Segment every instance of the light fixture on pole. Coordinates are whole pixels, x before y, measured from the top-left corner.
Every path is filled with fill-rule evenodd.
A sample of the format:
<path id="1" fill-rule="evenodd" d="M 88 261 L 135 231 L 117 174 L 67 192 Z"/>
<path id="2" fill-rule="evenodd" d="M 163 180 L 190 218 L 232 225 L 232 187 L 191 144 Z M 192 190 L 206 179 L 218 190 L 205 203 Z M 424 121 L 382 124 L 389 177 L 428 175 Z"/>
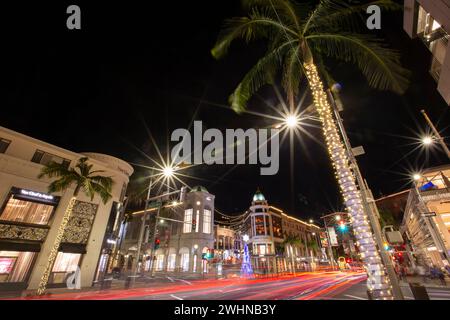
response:
<path id="1" fill-rule="evenodd" d="M 285 120 L 285 123 L 287 127 L 292 129 L 293 128 L 297 127 L 299 123 L 297 116 L 293 115 L 288 115 Z"/>
<path id="2" fill-rule="evenodd" d="M 421 174 L 417 173 L 414 173 L 412 177 L 414 181 L 418 181 L 422 178 Z"/>
<path id="3" fill-rule="evenodd" d="M 425 146 L 429 146 L 433 144 L 434 142 L 434 140 L 432 136 L 424 136 L 421 140 L 422 144 Z"/>

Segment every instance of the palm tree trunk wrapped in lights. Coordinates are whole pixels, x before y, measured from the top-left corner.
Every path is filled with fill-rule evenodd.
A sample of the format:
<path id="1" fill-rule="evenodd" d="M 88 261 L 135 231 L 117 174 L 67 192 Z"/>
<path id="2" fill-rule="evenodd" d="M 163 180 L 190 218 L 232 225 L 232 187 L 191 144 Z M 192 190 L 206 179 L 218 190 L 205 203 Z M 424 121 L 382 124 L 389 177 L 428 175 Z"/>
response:
<path id="1" fill-rule="evenodd" d="M 400 66 L 398 52 L 387 47 L 385 43 L 367 32 L 367 28 L 361 16 L 365 14 L 368 6 L 375 4 L 384 10 L 402 10 L 401 6 L 390 0 L 374 1 L 365 0 L 357 3 L 341 0 L 300 1 L 292 0 L 241 0 L 247 16 L 228 19 L 225 23 L 211 54 L 218 59 L 226 55 L 232 42 L 236 39 L 242 39 L 247 42 L 259 39 L 265 39 L 268 45 L 266 54 L 254 65 L 237 86 L 230 98 L 231 107 L 239 114 L 246 111 L 248 101 L 262 87 L 267 84 L 273 84 L 281 73 L 281 84 L 287 97 L 287 103 L 280 101 L 284 111 L 280 111 L 286 119 L 300 119 L 300 100 L 298 96 L 304 75 L 314 97 L 314 106 L 320 117 L 328 150 L 346 206 L 351 215 L 355 234 L 368 275 L 368 288 L 374 299 L 389 299 L 393 298 L 391 287 L 385 272 L 377 247 L 363 205 L 361 194 L 355 183 L 355 176 L 350 167 L 349 159 L 333 115 L 333 110 L 326 94 L 321 78 L 327 81 L 327 86 L 332 86 L 334 82 L 326 67 L 326 63 L 330 57 L 357 66 L 367 80 L 371 87 L 401 94 L 407 89 L 409 72 Z M 285 125 L 278 127 L 287 130 L 295 130 L 295 120 L 291 126 L 287 120 Z"/>
<path id="2" fill-rule="evenodd" d="M 74 195 L 70 200 L 68 205 L 66 209 L 61 223 L 58 229 L 56 237 L 48 258 L 47 263 L 41 278 L 37 291 L 37 295 L 44 295 L 46 288 L 53 265 L 56 259 L 63 236 L 71 215 L 73 210 L 73 208 L 77 199 Z"/>
<path id="3" fill-rule="evenodd" d="M 354 228 L 358 246 L 361 251 L 361 257 L 367 269 L 368 277 L 368 287 L 375 299 L 392 299 L 392 290 L 387 277 L 373 237 L 361 199 L 361 194 L 356 185 L 354 175 L 349 165 L 349 160 L 339 134 L 333 115 L 332 108 L 329 102 L 318 73 L 317 68 L 312 62 L 304 65 L 309 84 L 313 94 L 314 102 L 323 125 L 323 131 L 329 152 L 333 165 L 347 209 L 351 215 L 353 228 Z"/>

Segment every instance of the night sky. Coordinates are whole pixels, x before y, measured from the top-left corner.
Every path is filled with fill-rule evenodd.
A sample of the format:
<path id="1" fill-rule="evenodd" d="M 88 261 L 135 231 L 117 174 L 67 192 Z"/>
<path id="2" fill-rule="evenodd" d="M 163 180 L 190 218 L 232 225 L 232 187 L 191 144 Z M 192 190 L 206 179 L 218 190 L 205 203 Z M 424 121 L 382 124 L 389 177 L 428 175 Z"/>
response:
<path id="1" fill-rule="evenodd" d="M 133 163 L 152 165 L 137 149 L 156 158 L 146 128 L 151 131 L 164 151 L 170 134 L 175 128 L 187 128 L 191 119 L 202 120 L 205 128 L 256 128 L 270 125 L 271 121 L 250 115 L 239 115 L 210 103 L 226 105 L 229 95 L 246 72 L 265 50 L 261 43 L 248 47 L 241 43 L 233 45 L 228 56 L 220 61 L 214 60 L 210 53 L 223 20 L 241 13 L 238 0 L 199 0 L 195 1 L 165 1 L 157 6 L 154 1 L 147 1 L 147 6 L 136 2 L 80 1 L 28 4 L 22 2 L 14 7 L 2 7 L 2 85 L 0 125 L 73 151 L 89 151 L 107 153 Z M 402 12 L 383 16 L 383 32 L 389 43 L 403 52 L 403 64 L 413 72 L 410 89 L 402 96 L 370 89 L 356 69 L 331 60 L 332 75 L 343 85 L 342 98 L 345 108 L 342 114 L 353 146 L 364 145 L 367 154 L 358 158 L 362 171 L 377 197 L 406 189 L 408 181 L 405 174 L 418 169 L 445 163 L 445 157 L 439 149 L 428 155 L 419 151 L 411 152 L 414 148 L 409 138 L 415 138 L 427 128 L 419 110 L 425 108 L 444 135 L 450 134 L 446 128 L 450 122 L 448 107 L 436 90 L 436 84 L 429 74 L 430 54 L 420 40 L 410 40 L 402 28 Z M 294 190 L 290 188 L 289 149 L 286 143 L 280 151 L 280 172 L 274 176 L 259 176 L 259 165 L 239 167 L 225 176 L 232 166 L 197 166 L 187 172 L 203 180 L 185 180 L 191 185 L 201 184 L 216 196 L 216 207 L 225 213 L 241 212 L 247 208 L 258 185 L 270 203 L 304 219 L 342 209 L 342 203 L 325 148 L 306 137 L 304 147 L 297 142 L 295 152 Z M 66 30 L 66 7 L 71 4 L 79 4 L 82 12 L 82 31 Z M 250 110 L 270 112 L 256 97 L 250 103 Z M 264 88 L 259 95 L 272 102 L 274 95 L 272 88 Z M 322 140 L 321 129 L 309 129 L 312 134 Z M 141 169 L 136 175 L 145 174 Z"/>

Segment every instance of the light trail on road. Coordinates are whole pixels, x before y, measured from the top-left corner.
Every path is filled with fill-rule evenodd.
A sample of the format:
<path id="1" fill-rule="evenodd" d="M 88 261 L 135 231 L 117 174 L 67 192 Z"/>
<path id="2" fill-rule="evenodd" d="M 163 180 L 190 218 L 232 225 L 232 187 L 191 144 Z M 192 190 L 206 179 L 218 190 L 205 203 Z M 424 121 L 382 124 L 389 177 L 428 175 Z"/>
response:
<path id="1" fill-rule="evenodd" d="M 357 272 L 310 272 L 308 273 L 300 273 L 295 276 L 289 276 L 267 279 L 242 279 L 238 278 L 218 280 L 192 280 L 189 285 L 172 283 L 144 288 L 122 289 L 115 289 L 100 291 L 92 291 L 56 294 L 39 297 L 23 297 L 17 299 L 28 300 L 36 299 L 41 300 L 114 300 L 123 299 L 146 300 L 263 300 L 284 300 L 288 299 L 303 300 L 319 299 L 333 296 L 366 279 L 366 274 Z"/>

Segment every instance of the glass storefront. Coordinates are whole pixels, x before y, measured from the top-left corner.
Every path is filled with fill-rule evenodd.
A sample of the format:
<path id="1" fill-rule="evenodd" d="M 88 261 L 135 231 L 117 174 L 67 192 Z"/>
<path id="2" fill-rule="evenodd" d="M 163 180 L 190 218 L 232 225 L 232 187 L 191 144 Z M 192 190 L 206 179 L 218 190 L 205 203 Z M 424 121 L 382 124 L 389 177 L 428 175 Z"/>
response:
<path id="1" fill-rule="evenodd" d="M 36 252 L 5 251 L 0 251 L 0 282 L 25 282 L 27 278 L 32 265 L 37 254 Z"/>
<path id="2" fill-rule="evenodd" d="M 79 263 L 81 258 L 81 254 L 77 253 L 58 252 L 52 271 L 49 281 L 51 283 L 63 283 L 66 281 L 66 277 L 71 273 L 75 271 L 79 265 Z"/>
<path id="3" fill-rule="evenodd" d="M 27 201 L 11 197 L 8 201 L 0 217 L 0 220 L 10 221 L 43 225 L 47 225 L 53 211 L 54 206 L 40 203 Z"/>

